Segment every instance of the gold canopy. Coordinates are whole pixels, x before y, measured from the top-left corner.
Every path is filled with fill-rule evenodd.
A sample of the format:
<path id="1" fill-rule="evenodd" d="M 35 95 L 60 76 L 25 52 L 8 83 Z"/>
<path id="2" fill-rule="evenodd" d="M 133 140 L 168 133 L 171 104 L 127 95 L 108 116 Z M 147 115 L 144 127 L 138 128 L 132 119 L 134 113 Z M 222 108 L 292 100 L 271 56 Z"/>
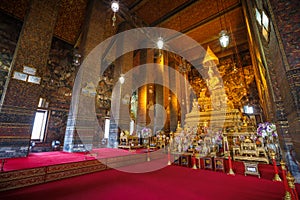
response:
<path id="1" fill-rule="evenodd" d="M 209 61 L 210 61 L 214 60 L 216 64 L 219 64 L 219 60 L 218 58 L 213 52 L 208 45 L 207 49 L 206 54 L 203 61 L 203 64 Z"/>

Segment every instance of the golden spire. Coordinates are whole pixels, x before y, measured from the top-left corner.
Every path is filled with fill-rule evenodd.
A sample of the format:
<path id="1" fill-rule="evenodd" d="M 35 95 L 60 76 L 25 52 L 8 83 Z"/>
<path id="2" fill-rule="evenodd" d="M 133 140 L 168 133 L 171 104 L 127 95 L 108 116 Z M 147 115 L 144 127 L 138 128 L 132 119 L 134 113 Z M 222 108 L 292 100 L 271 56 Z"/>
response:
<path id="1" fill-rule="evenodd" d="M 209 61 L 213 61 L 214 60 L 217 65 L 219 63 L 219 59 L 218 58 L 213 52 L 208 45 L 207 49 L 206 54 L 203 61 L 203 64 Z"/>

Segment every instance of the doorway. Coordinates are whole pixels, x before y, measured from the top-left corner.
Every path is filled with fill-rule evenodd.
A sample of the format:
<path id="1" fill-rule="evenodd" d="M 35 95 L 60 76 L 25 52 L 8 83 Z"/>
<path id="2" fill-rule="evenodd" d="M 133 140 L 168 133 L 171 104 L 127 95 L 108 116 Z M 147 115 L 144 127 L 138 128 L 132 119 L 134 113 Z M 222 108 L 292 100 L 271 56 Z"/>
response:
<path id="1" fill-rule="evenodd" d="M 31 136 L 31 140 L 43 141 L 44 139 L 46 127 L 48 116 L 48 111 L 46 110 L 37 110 L 37 113 L 36 111 L 34 122 Z"/>

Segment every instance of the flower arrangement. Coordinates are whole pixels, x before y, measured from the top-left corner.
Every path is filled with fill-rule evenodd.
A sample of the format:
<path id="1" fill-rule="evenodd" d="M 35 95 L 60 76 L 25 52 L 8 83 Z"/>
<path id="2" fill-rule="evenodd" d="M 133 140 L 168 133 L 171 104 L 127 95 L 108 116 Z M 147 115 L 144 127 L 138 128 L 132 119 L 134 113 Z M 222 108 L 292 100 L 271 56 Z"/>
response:
<path id="1" fill-rule="evenodd" d="M 192 144 L 193 139 L 195 135 L 191 132 L 181 131 L 182 132 L 178 135 L 174 137 L 174 146 L 175 150 L 179 151 L 177 152 L 187 151 L 188 149 Z"/>
<path id="2" fill-rule="evenodd" d="M 196 151 L 199 152 L 202 150 L 202 146 L 197 145 L 195 148 Z"/>
<path id="3" fill-rule="evenodd" d="M 149 128 L 144 127 L 141 131 L 141 136 L 144 138 L 151 137 L 152 135 L 152 130 Z"/>
<path id="4" fill-rule="evenodd" d="M 217 131 L 219 132 L 216 132 L 213 139 L 214 139 L 214 142 L 213 143 L 220 145 L 222 145 L 223 139 L 223 135 L 221 131 Z"/>
<path id="5" fill-rule="evenodd" d="M 267 135 L 267 137 L 276 137 L 278 136 L 276 128 L 276 125 L 273 123 L 267 122 L 263 122 L 265 123 L 260 123 L 258 126 L 257 131 L 257 135 L 262 136 L 264 139 Z"/>

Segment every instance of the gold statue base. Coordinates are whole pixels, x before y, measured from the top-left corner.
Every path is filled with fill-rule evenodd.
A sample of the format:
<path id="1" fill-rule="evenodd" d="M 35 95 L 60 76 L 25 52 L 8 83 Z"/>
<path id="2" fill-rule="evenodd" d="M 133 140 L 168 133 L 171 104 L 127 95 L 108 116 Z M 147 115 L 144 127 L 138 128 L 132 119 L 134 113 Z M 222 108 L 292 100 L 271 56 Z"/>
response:
<path id="1" fill-rule="evenodd" d="M 277 174 L 276 173 L 273 179 L 273 181 L 277 181 L 281 182 L 282 181 L 279 175 Z"/>

